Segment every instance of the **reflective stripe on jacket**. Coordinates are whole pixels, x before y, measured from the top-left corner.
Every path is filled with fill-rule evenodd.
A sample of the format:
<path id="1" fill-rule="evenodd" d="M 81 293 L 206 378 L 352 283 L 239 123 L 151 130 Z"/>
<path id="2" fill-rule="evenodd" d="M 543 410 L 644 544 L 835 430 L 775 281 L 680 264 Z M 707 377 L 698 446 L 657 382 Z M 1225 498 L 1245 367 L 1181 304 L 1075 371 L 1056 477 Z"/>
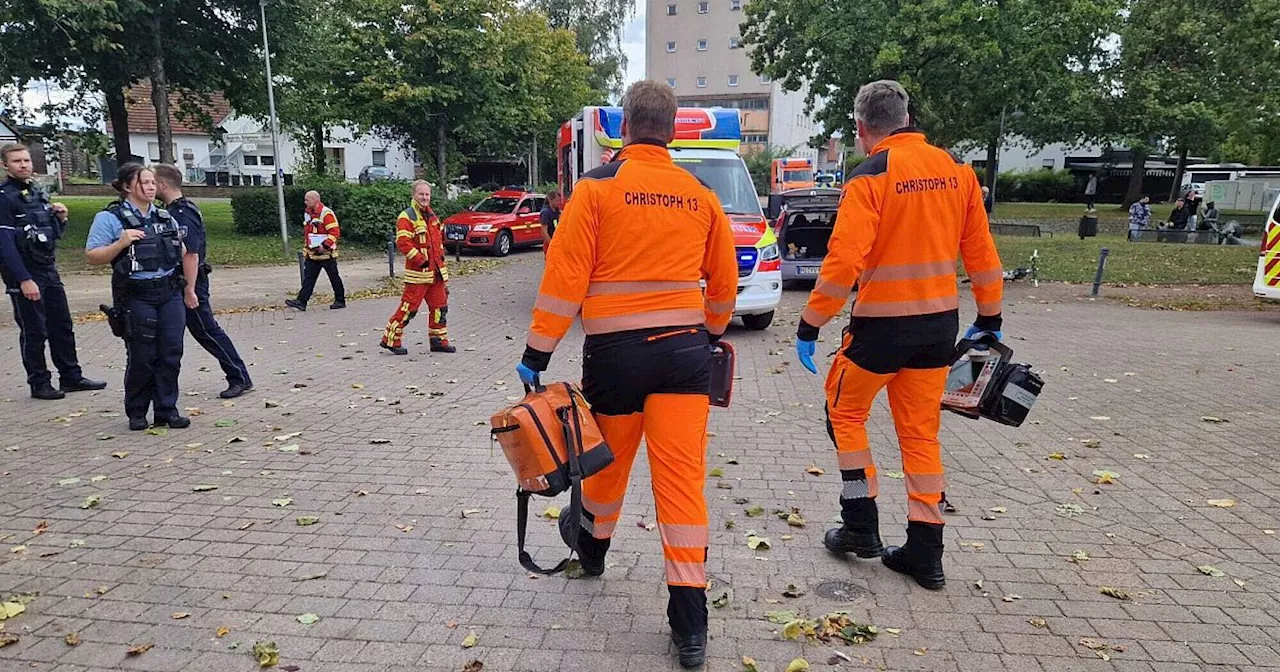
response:
<path id="1" fill-rule="evenodd" d="M 415 203 L 401 213 L 397 219 L 396 232 L 396 247 L 405 257 L 405 282 L 411 284 L 433 284 L 435 280 L 435 272 L 439 270 L 442 280 L 448 281 L 448 273 L 445 262 L 442 224 L 430 208 L 423 214 Z"/>
<path id="2" fill-rule="evenodd" d="M 339 225 L 335 213 L 328 207 L 322 205 L 320 211 L 317 215 L 304 211 L 304 254 L 309 258 L 315 260 L 324 260 L 338 257 L 337 242 L 341 234 Z M 310 235 L 326 235 L 326 239 L 322 244 L 323 251 L 317 253 L 313 251 L 310 239 Z"/>
<path id="3" fill-rule="evenodd" d="M 599 334 L 667 326 L 705 325 L 712 334 L 722 334 L 732 316 L 737 290 L 737 269 L 732 230 L 714 193 L 689 172 L 674 164 L 665 146 L 642 142 L 628 145 L 613 162 L 583 174 L 561 215 L 554 243 L 549 249 L 527 344 L 532 351 L 552 353 L 580 312 L 586 334 Z"/>

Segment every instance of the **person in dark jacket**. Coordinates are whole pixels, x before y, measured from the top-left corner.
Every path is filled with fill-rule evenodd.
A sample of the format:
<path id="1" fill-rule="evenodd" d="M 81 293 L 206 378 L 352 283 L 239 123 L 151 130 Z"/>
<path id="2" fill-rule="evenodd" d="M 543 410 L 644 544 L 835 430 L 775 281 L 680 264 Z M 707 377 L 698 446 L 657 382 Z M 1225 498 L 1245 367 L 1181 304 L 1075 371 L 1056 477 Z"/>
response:
<path id="1" fill-rule="evenodd" d="M 1175 206 L 1168 219 L 1168 228 L 1176 230 L 1185 230 L 1188 226 L 1192 212 L 1187 205 L 1185 200 L 1180 198 L 1175 202 Z"/>
<path id="2" fill-rule="evenodd" d="M 0 187 L 0 275 L 14 306 L 14 318 L 19 330 L 20 352 L 33 398 L 44 400 L 62 399 L 69 392 L 105 389 L 107 382 L 85 379 L 78 361 L 73 325 L 64 287 L 55 265 L 55 248 L 67 225 L 68 211 L 62 203 L 51 203 L 42 189 L 32 179 L 33 168 L 30 152 L 22 144 L 12 143 L 0 148 L 7 175 Z M 53 362 L 60 375 L 59 388 L 53 388 L 45 356 L 46 341 Z"/>

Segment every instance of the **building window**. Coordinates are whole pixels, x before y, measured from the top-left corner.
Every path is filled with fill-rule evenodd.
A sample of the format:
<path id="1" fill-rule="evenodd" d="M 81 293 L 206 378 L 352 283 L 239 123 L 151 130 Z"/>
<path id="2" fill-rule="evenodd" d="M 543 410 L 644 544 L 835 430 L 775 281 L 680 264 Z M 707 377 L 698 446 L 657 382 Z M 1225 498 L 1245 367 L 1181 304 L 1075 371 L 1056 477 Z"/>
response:
<path id="1" fill-rule="evenodd" d="M 673 16 L 677 15 L 677 4 L 667 4 L 667 16 Z"/>
<path id="2" fill-rule="evenodd" d="M 707 84 L 707 80 L 706 77 L 697 77 L 696 82 L 696 86 L 699 88 L 706 88 Z"/>
<path id="3" fill-rule="evenodd" d="M 698 14 L 705 14 L 709 12 L 709 2 L 699 2 L 698 9 Z"/>
<path id="4" fill-rule="evenodd" d="M 382 167 L 386 166 L 386 150 L 373 150 L 371 160 L 372 165 Z"/>
<path id="5" fill-rule="evenodd" d="M 730 7 L 731 11 L 740 11 L 742 8 L 742 0 L 730 0 Z"/>
<path id="6" fill-rule="evenodd" d="M 739 75 L 733 74 L 728 76 L 728 86 L 733 87 L 737 87 L 739 84 Z"/>
<path id="7" fill-rule="evenodd" d="M 676 42 L 672 41 L 668 41 L 666 45 L 666 49 L 667 53 L 675 53 L 677 49 L 676 46 Z"/>
<path id="8" fill-rule="evenodd" d="M 762 75 L 758 78 L 761 84 L 771 84 L 771 78 L 767 75 Z"/>
<path id="9" fill-rule="evenodd" d="M 1051 170 L 1055 169 L 1056 165 L 1056 161 L 1052 158 L 1046 158 L 1042 160 L 1042 168 L 1046 169 Z"/>
<path id="10" fill-rule="evenodd" d="M 743 136 L 743 142 L 747 144 L 765 144 L 767 141 L 767 134 L 747 134 Z"/>
<path id="11" fill-rule="evenodd" d="M 731 37 L 729 40 L 729 49 L 736 49 L 740 48 L 740 37 Z"/>
<path id="12" fill-rule="evenodd" d="M 697 51 L 707 51 L 708 47 L 708 42 L 705 38 L 697 41 Z"/>
<path id="13" fill-rule="evenodd" d="M 257 158 L 259 158 L 260 165 L 266 166 L 270 166 L 274 165 L 274 156 L 268 155 L 264 155 Z"/>
<path id="14" fill-rule="evenodd" d="M 243 165 L 248 166 L 258 166 L 258 157 L 254 155 L 243 155 Z"/>
<path id="15" fill-rule="evenodd" d="M 667 78 L 667 82 L 670 87 L 675 88 L 676 86 L 676 78 Z"/>

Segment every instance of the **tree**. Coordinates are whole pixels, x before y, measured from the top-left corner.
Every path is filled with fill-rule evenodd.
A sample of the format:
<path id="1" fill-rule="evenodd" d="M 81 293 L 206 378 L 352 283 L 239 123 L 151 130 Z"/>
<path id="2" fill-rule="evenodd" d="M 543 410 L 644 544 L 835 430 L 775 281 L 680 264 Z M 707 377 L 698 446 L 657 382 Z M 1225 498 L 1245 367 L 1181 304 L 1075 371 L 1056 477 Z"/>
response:
<path id="1" fill-rule="evenodd" d="M 585 54 L 593 72 L 589 85 L 599 93 L 598 99 L 589 102 L 600 102 L 609 95 L 620 92 L 627 60 L 621 48 L 622 32 L 633 11 L 633 3 L 629 0 L 533 0 L 529 5 L 545 14 L 551 28 L 571 31 L 575 36 L 578 53 Z"/>
<path id="2" fill-rule="evenodd" d="M 812 0 L 756 0 L 746 5 L 746 22 L 741 26 L 744 42 L 752 51 L 753 69 L 780 81 L 786 89 L 794 91 L 809 83 L 807 102 L 810 112 L 820 100 L 824 106 L 816 115 L 828 134 L 840 129 L 848 139 L 854 137 L 853 103 L 859 86 L 877 79 L 897 79 L 912 97 L 913 122 L 928 132 L 933 142 L 945 146 L 987 146 L 989 170 L 994 170 L 995 151 L 1000 141 L 1000 112 L 1023 111 L 1022 121 L 1042 114 L 1062 122 L 1063 112 L 1049 104 L 1087 88 L 1092 66 L 1103 54 L 1103 44 L 1116 14 L 1113 0 L 941 0 L 838 2 L 816 2 Z M 1063 139 L 1058 123 L 1009 122 L 1005 130 L 1041 143 Z"/>

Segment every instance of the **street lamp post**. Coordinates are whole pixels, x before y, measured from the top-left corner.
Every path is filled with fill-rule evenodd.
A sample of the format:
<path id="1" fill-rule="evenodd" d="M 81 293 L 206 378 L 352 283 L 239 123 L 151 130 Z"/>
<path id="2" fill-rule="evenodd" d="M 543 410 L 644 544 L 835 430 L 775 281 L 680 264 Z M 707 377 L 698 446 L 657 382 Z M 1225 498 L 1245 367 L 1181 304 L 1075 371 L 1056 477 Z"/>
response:
<path id="1" fill-rule="evenodd" d="M 991 206 L 993 213 L 996 206 L 996 194 L 998 181 L 1000 161 L 1005 133 L 1006 115 L 1006 108 L 1002 106 L 998 136 L 996 145 L 994 178 L 989 186 L 990 192 Z M 1024 114 L 1021 110 L 1016 110 L 1011 113 L 1008 116 L 1015 120 L 1022 118 Z"/>
<path id="2" fill-rule="evenodd" d="M 278 132 L 279 124 L 275 106 L 273 81 L 265 11 L 266 0 L 259 0 L 262 28 L 269 108 L 269 121 L 273 150 L 275 169 L 275 178 L 278 206 L 278 212 L 283 252 L 286 260 L 289 256 L 290 251 L 288 239 L 287 220 L 283 187 L 283 168 L 279 149 Z"/>

